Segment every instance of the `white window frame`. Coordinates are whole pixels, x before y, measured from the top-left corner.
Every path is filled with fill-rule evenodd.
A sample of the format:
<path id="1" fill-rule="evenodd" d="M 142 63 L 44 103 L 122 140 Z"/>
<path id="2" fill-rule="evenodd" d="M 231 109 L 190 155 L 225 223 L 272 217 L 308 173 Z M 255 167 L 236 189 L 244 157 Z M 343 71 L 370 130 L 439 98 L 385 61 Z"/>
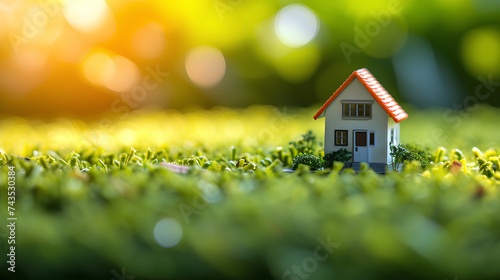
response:
<path id="1" fill-rule="evenodd" d="M 373 112 L 373 108 L 372 104 L 375 102 L 369 100 L 365 101 L 353 100 L 343 100 L 341 101 L 342 109 L 342 119 L 355 119 L 359 120 L 362 119 L 369 120 L 367 119 L 372 119 Z M 359 105 L 363 105 L 364 106 L 362 110 L 364 114 L 360 116 L 358 114 L 360 110 Z M 367 105 L 369 109 L 369 114 L 367 115 L 366 113 L 367 109 Z M 351 115 L 351 111 L 354 111 L 356 115 Z M 348 105 L 347 111 L 344 105 Z M 346 115 L 346 111 L 348 112 Z"/>

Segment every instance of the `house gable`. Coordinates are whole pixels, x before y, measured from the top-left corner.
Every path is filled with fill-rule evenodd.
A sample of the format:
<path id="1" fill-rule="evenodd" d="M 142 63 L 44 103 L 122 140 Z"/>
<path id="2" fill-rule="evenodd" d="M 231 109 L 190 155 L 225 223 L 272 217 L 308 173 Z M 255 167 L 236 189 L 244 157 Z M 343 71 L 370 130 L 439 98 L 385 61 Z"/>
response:
<path id="1" fill-rule="evenodd" d="M 384 109 L 376 105 L 377 102 L 360 81 L 355 77 L 328 107 L 324 110 L 325 122 L 325 139 L 324 144 L 325 154 L 344 148 L 353 153 L 353 136 L 356 131 L 361 131 L 374 132 L 376 144 L 371 147 L 370 158 L 372 162 L 386 162 L 386 148 L 384 144 L 387 140 L 387 130 L 388 120 L 394 121 L 388 115 Z M 342 106 L 347 103 L 367 103 L 371 104 L 371 113 L 370 117 L 344 117 L 342 111 Z M 336 131 L 340 131 L 347 136 L 345 145 L 339 145 L 336 141 Z"/>
<path id="2" fill-rule="evenodd" d="M 331 96 L 314 116 L 314 119 L 324 117 L 324 112 L 351 83 L 356 77 L 359 81 L 373 98 L 387 113 L 397 124 L 408 117 L 406 113 L 392 97 L 365 67 L 364 68 L 354 71 L 335 93 Z"/>
<path id="3" fill-rule="evenodd" d="M 336 102 L 347 103 L 368 102 L 372 104 L 376 104 L 376 100 L 373 97 L 358 79 L 355 77 L 343 91 L 339 93 L 336 99 L 332 101 L 331 105 Z"/>

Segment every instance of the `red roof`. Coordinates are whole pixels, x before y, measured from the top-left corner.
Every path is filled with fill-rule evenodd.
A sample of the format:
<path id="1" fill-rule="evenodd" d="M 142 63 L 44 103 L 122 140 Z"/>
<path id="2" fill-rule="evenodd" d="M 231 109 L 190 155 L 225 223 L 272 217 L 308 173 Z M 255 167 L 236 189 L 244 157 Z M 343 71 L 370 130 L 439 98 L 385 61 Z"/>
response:
<path id="1" fill-rule="evenodd" d="M 343 91 L 352 81 L 356 77 L 364 86 L 377 102 L 397 124 L 408 117 L 408 115 L 394 99 L 384 88 L 377 80 L 366 68 L 362 68 L 353 72 L 345 82 L 341 86 L 325 103 L 320 109 L 314 116 L 315 121 L 326 109 Z"/>

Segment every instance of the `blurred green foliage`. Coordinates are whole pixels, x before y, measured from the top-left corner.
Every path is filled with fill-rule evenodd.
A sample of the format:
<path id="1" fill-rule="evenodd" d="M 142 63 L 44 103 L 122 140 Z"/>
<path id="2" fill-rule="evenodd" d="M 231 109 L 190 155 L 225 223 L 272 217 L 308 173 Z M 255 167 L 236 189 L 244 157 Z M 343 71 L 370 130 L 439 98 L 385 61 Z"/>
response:
<path id="1" fill-rule="evenodd" d="M 390 143 L 390 155 L 393 159 L 392 166 L 393 170 L 399 170 L 400 166 L 406 161 L 410 162 L 413 161 L 418 161 L 423 168 L 425 169 L 429 166 L 432 161 L 432 156 L 429 150 L 418 145 L 414 144 L 405 145 L 399 144 L 395 146 Z M 435 161 L 440 163 L 440 157 Z"/>
<path id="2" fill-rule="evenodd" d="M 253 278 L 283 279 L 296 266 L 302 266 L 315 255 L 315 249 L 324 242 L 335 244 L 324 261 L 317 261 L 317 268 L 306 273 L 310 279 L 340 278 L 348 279 L 496 279 L 500 274 L 497 261 L 500 257 L 499 187 L 500 183 L 499 147 L 486 145 L 497 139 L 499 131 L 484 129 L 499 110 L 485 107 L 464 121 L 464 127 L 472 127 L 466 134 L 464 130 L 430 146 L 436 155 L 428 169 L 424 170 L 419 162 L 406 162 L 402 172 L 377 175 L 363 166 L 363 173 L 339 172 L 342 165 L 334 164 L 333 169 L 312 173 L 300 168 L 292 174 L 282 170 L 290 165 L 295 146 L 280 146 L 301 135 L 306 125 L 287 125 L 266 142 L 241 142 L 237 145 L 227 145 L 225 135 L 216 138 L 220 145 L 203 143 L 192 138 L 196 145 L 186 145 L 187 139 L 174 139 L 169 146 L 132 147 L 122 144 L 109 150 L 85 145 L 73 152 L 61 143 L 47 143 L 54 139 L 52 134 L 39 138 L 39 147 L 58 144 L 60 148 L 29 150 L 28 160 L 15 156 L 16 144 L 3 144 L 0 154 L 0 192 L 7 193 L 7 166 L 16 166 L 17 257 L 16 276 L 20 279 L 117 278 L 111 271 L 123 272 L 138 279 Z M 439 129 L 445 135 L 453 132 L 442 119 L 436 118 L 441 112 L 414 112 L 402 124 L 402 141 L 428 145 L 411 136 Z M 280 123 L 291 116 L 297 124 L 313 123 L 311 110 L 299 110 L 283 115 L 267 107 L 241 113 L 247 132 L 238 137 L 247 138 L 254 122 L 259 131 L 271 127 L 272 123 L 261 124 L 261 115 L 277 117 Z M 153 232 L 157 223 L 164 218 L 176 219 L 184 231 L 180 243 L 172 248 L 161 247 L 156 241 Z M 126 120 L 131 127 L 148 123 L 152 118 L 145 113 Z M 165 161 L 191 167 L 186 174 L 180 174 L 162 166 Z M 206 125 L 208 121 L 185 115 L 182 123 L 189 126 L 198 121 Z M 0 201 L 0 219 L 6 221 L 7 199 Z M 215 123 L 225 118 L 213 112 L 207 112 Z M 10 138 L 17 139 L 19 131 L 11 130 Z M 51 125 L 63 131 L 65 122 Z M 13 128 L 4 120 L 0 129 Z M 321 154 L 321 146 L 316 146 L 312 153 Z M 223 116 L 240 115 L 226 110 Z M 2 253 L 0 260 L 5 263 L 6 255 Z M 3 238 L 1 244 L 3 253 L 5 243 Z"/>

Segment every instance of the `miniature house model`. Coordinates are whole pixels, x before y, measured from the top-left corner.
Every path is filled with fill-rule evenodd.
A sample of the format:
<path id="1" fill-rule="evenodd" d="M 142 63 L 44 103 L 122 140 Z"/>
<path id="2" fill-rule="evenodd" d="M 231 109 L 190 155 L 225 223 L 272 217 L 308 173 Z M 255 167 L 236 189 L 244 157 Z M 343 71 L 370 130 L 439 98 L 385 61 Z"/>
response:
<path id="1" fill-rule="evenodd" d="M 355 163 L 366 162 L 372 167 L 377 166 L 385 171 L 385 167 L 393 161 L 390 155 L 390 143 L 398 146 L 400 131 L 399 122 L 407 118 L 407 114 L 367 69 L 363 68 L 353 72 L 337 91 L 331 96 L 315 115 L 314 120 L 325 116 L 325 137 L 324 146 L 325 154 L 344 148 L 352 152 L 352 167 Z"/>

